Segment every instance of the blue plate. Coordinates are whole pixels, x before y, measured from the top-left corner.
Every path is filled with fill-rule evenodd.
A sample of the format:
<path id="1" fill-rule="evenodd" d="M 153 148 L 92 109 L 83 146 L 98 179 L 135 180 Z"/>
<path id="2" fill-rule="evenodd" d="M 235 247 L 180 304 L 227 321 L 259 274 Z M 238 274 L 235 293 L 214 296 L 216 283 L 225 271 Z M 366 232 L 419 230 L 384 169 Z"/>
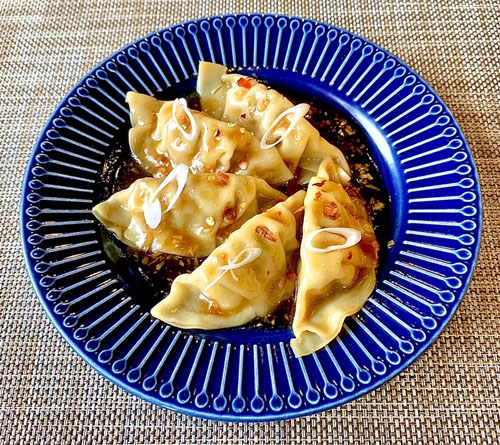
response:
<path id="1" fill-rule="evenodd" d="M 128 45 L 102 63 L 81 80 L 56 109 L 39 138 L 26 171 L 21 210 L 21 229 L 27 267 L 40 301 L 55 326 L 72 347 L 96 370 L 124 389 L 148 401 L 176 411 L 216 420 L 255 421 L 284 419 L 306 415 L 344 404 L 380 386 L 412 363 L 431 344 L 455 312 L 467 288 L 477 256 L 481 223 L 481 205 L 479 187 L 471 153 L 455 120 L 440 99 L 420 77 L 392 55 L 367 40 L 333 26 L 285 16 L 241 15 L 201 19 L 168 28 Z M 134 304 L 108 262 L 91 209 L 96 202 L 100 175 L 114 138 L 126 127 L 129 117 L 124 95 L 127 89 L 171 98 L 193 92 L 200 59 L 246 69 L 253 68 L 260 78 L 287 89 L 300 87 L 302 93 L 315 96 L 352 116 L 363 128 L 369 140 L 371 153 L 381 172 L 391 196 L 394 245 L 379 276 L 378 289 L 362 311 L 345 322 L 345 334 L 322 351 L 301 359 L 294 358 L 289 346 L 290 331 L 229 330 L 201 335 L 165 325 Z"/>

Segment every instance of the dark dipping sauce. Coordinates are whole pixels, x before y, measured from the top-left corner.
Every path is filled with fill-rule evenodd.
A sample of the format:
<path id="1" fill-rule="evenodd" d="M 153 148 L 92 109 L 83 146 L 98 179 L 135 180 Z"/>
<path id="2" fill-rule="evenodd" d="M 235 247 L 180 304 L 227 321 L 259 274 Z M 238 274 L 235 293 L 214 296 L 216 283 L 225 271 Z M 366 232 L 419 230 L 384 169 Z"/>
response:
<path id="1" fill-rule="evenodd" d="M 319 130 L 322 137 L 340 149 L 346 157 L 352 169 L 352 183 L 359 191 L 367 203 L 367 209 L 373 220 L 374 230 L 380 245 L 379 258 L 379 268 L 386 258 L 388 247 L 392 234 L 392 227 L 390 223 L 390 198 L 377 168 L 368 152 L 368 143 L 362 130 L 357 123 L 346 115 L 318 101 L 285 92 L 286 96 L 294 103 L 307 103 L 312 106 L 306 118 Z M 192 258 L 160 253 L 148 253 L 127 246 L 121 242 L 101 225 L 99 225 L 105 253 L 111 262 L 111 266 L 133 301 L 147 311 L 167 295 L 173 281 L 178 275 L 191 272 L 202 263 L 203 258 Z M 131 156 L 128 140 L 128 126 L 123 126 L 119 131 L 110 155 L 105 161 L 101 177 L 101 188 L 96 201 L 101 202 L 107 199 L 113 194 L 129 186 L 137 179 L 147 176 L 140 168 Z M 257 319 L 244 326 L 256 326 L 264 328 L 288 328 L 292 322 L 294 310 L 294 296 L 280 303 L 273 313 L 264 319 Z M 279 189 L 289 196 L 301 189 L 306 189 L 307 185 L 301 186 L 293 179 Z M 190 109 L 201 110 L 199 98 L 194 95 L 187 98 Z"/>

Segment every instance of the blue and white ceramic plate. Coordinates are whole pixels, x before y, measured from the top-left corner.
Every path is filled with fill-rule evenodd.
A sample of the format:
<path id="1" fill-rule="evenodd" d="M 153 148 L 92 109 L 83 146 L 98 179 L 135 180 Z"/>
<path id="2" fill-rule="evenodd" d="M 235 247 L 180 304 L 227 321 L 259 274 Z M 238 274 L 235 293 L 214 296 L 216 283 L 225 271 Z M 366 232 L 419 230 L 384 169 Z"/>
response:
<path id="1" fill-rule="evenodd" d="M 122 388 L 150 402 L 180 412 L 216 420 L 259 421 L 297 417 L 342 405 L 376 388 L 407 367 L 429 347 L 457 309 L 469 283 L 478 252 L 481 221 L 481 205 L 478 181 L 470 151 L 457 124 L 438 96 L 418 75 L 384 49 L 344 30 L 308 20 L 282 16 L 240 15 L 208 18 L 177 25 L 134 42 L 108 58 L 81 80 L 56 109 L 36 144 L 26 173 L 21 208 L 21 225 L 26 263 L 36 292 L 50 319 L 70 345 L 95 369 Z M 370 140 L 370 150 L 391 195 L 394 244 L 380 273 L 377 289 L 362 311 L 345 323 L 345 334 L 317 354 L 296 359 L 289 348 L 290 330 L 259 332 L 255 329 L 199 334 L 164 325 L 134 303 L 108 263 L 91 209 L 96 200 L 103 163 L 117 134 L 127 130 L 129 117 L 124 94 L 129 90 L 175 98 L 194 91 L 198 60 L 216 61 L 231 67 L 254 68 L 259 78 L 290 89 L 300 85 L 301 92 L 314 96 L 355 118 Z"/>

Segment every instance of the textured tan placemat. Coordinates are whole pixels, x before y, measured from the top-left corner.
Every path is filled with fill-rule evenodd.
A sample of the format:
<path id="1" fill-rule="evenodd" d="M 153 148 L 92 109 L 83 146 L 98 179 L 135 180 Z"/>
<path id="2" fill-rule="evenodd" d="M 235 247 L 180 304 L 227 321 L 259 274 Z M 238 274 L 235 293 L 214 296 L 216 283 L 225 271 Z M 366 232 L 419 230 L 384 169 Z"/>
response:
<path id="1" fill-rule="evenodd" d="M 500 269 L 500 200 L 498 196 L 500 176 L 500 62 L 500 2 L 487 0 L 415 1 L 260 1 L 208 0 L 190 1 L 128 0 L 84 1 L 4 0 L 0 2 L 0 430 L 0 443 L 227 443 L 267 442 L 314 443 L 499 443 L 500 429 L 500 302 L 498 286 Z M 430 350 L 406 371 L 376 391 L 342 408 L 298 420 L 264 424 L 224 424 L 196 419 L 159 409 L 126 393 L 95 373 L 65 344 L 42 311 L 31 288 L 21 256 L 18 228 L 18 207 L 22 175 L 34 143 L 51 111 L 77 80 L 102 59 L 130 41 L 158 29 L 188 19 L 224 12 L 281 12 L 309 17 L 344 27 L 378 43 L 401 58 L 424 77 L 448 105 L 461 126 L 473 152 L 482 182 L 485 221 L 481 257 L 468 293 L 453 320 Z"/>

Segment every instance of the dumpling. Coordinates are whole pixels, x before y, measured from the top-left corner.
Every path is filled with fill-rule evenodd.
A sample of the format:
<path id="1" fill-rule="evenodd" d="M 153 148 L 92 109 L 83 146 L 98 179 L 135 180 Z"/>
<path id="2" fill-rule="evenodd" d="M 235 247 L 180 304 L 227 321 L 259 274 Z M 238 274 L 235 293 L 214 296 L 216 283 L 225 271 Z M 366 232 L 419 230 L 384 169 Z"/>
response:
<path id="1" fill-rule="evenodd" d="M 276 202 L 286 199 L 285 195 L 269 186 L 264 180 L 250 176 L 240 176 L 221 172 L 189 174 L 187 166 L 180 164 L 165 178 L 145 178 L 137 180 L 128 188 L 114 194 L 108 200 L 93 207 L 93 214 L 123 242 L 130 246 L 147 251 L 155 251 L 184 256 L 207 257 L 213 249 L 227 238 L 229 234 L 254 215 L 273 206 Z"/>
<path id="2" fill-rule="evenodd" d="M 321 137 L 318 131 L 304 118 L 310 107 L 306 104 L 300 104 L 296 106 L 280 93 L 260 83 L 256 79 L 238 74 L 227 74 L 227 67 L 209 62 L 200 62 L 197 90 L 201 97 L 202 110 L 215 117 L 215 118 L 234 123 L 247 129 L 260 139 L 262 148 L 276 147 L 284 160 L 293 172 L 298 168 L 297 175 L 300 182 L 305 183 L 316 173 L 322 160 L 327 156 L 331 156 L 343 169 L 342 183 L 347 184 L 350 179 L 350 167 L 341 151 Z"/>
<path id="3" fill-rule="evenodd" d="M 174 281 L 169 295 L 152 309 L 151 314 L 158 319 L 178 327 L 190 329 L 217 329 L 243 325 L 256 317 L 265 317 L 282 301 L 288 298 L 293 294 L 295 283 L 295 259 L 299 244 L 296 234 L 297 222 L 304 199 L 305 191 L 299 191 L 284 202 L 280 203 L 263 213 L 255 216 L 243 224 L 240 229 L 232 233 L 224 243 L 215 249 L 207 259 L 192 273 L 178 276 Z"/>
<path id="4" fill-rule="evenodd" d="M 376 272 L 379 246 L 373 230 L 372 222 L 362 199 L 353 187 L 343 188 L 336 180 L 337 167 L 331 158 L 327 158 L 321 165 L 317 175 L 310 180 L 305 201 L 303 233 L 298 271 L 298 288 L 296 298 L 296 309 L 293 322 L 293 332 L 296 338 L 291 340 L 291 346 L 296 356 L 307 355 L 323 347 L 339 334 L 345 318 L 359 311 L 373 291 L 376 283 Z"/>
<path id="5" fill-rule="evenodd" d="M 248 131 L 243 128 L 217 120 L 203 113 L 188 109 L 185 99 L 177 99 L 173 101 L 160 101 L 150 96 L 129 91 L 127 98 L 130 107 L 132 126 L 129 133 L 129 144 L 134 158 L 145 171 L 156 176 L 164 175 L 181 163 L 189 166 L 193 171 L 212 172 L 218 169 L 224 172 L 230 172 L 241 175 L 250 175 L 259 177 L 271 184 L 283 184 L 294 176 L 284 162 L 276 149 L 268 150 L 261 150 L 259 140 Z"/>

